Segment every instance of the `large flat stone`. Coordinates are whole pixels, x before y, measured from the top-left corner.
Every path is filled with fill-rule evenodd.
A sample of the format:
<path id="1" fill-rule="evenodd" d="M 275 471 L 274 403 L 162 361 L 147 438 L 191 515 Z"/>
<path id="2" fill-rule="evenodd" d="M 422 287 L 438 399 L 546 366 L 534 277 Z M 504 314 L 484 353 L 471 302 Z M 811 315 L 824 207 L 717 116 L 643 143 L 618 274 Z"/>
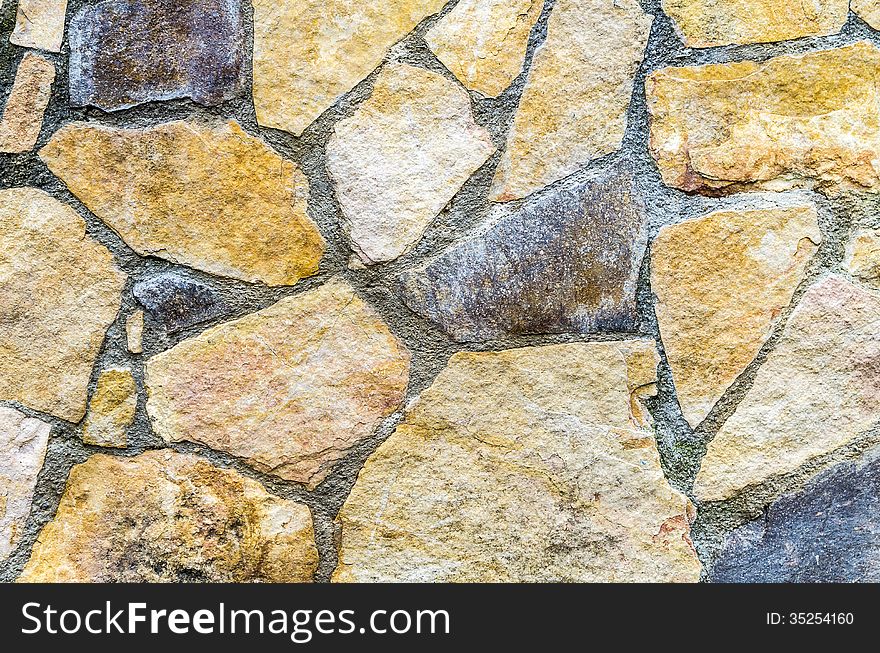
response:
<path id="1" fill-rule="evenodd" d="M 55 52 L 60 52 L 63 41 L 67 4 L 67 0 L 18 0 L 18 4 L 15 28 L 9 38 L 10 42 L 21 47 L 32 48 Z"/>
<path id="2" fill-rule="evenodd" d="M 50 100 L 52 87 L 56 74 L 54 64 L 46 58 L 33 53 L 27 53 L 19 64 L 13 85 L 6 102 L 0 122 L 0 153 L 20 153 L 32 151 L 37 141 L 41 130 L 45 110 Z"/>

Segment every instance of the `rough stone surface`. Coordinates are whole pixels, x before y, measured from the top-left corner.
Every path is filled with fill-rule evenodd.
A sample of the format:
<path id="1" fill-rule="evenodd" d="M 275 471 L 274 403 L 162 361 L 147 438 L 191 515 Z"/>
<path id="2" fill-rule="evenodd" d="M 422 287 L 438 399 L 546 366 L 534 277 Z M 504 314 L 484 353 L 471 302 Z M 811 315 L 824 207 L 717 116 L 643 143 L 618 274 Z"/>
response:
<path id="1" fill-rule="evenodd" d="M 291 285 L 317 271 L 325 242 L 307 213 L 308 181 L 298 166 L 281 158 L 262 141 L 247 134 L 234 120 L 222 125 L 207 126 L 192 122 L 175 121 L 144 129 L 121 129 L 74 122 L 61 129 L 40 152 L 41 158 L 84 204 L 123 238 L 140 255 L 152 255 L 219 275 L 271 285 Z"/>
<path id="2" fill-rule="evenodd" d="M 880 50 L 870 43 L 861 42 L 841 48 L 777 57 L 761 64 L 749 61 L 678 68 L 665 68 L 651 74 L 645 83 L 651 121 L 650 148 L 666 184 L 684 190 L 713 194 L 757 188 L 779 190 L 795 187 L 813 187 L 831 195 L 847 190 L 880 192 L 880 167 L 874 165 L 880 157 L 880 123 L 876 119 L 876 107 L 880 100 Z"/>
<path id="3" fill-rule="evenodd" d="M 407 386 L 410 356 L 370 306 L 364 303 L 346 283 L 334 280 L 316 290 L 285 299 L 268 308 L 238 320 L 208 330 L 147 361 L 148 410 L 157 433 L 167 441 L 195 441 L 240 457 L 261 471 L 316 487 L 351 446 L 373 433 L 380 423 L 400 406 Z"/>
<path id="4" fill-rule="evenodd" d="M 17 17 L 15 27 L 9 38 L 10 42 L 19 46 L 54 52 L 59 52 L 63 42 L 67 0 L 18 0 Z"/>
<path id="5" fill-rule="evenodd" d="M 136 310 L 126 321 L 126 335 L 127 347 L 130 353 L 137 354 L 143 353 L 144 312 L 141 310 Z"/>
<path id="6" fill-rule="evenodd" d="M 619 149 L 626 129 L 626 115 L 633 92 L 633 78 L 644 54 L 653 18 L 643 12 L 637 0 L 557 0 L 550 17 L 546 41 L 537 50 L 490 194 L 494 200 L 503 201 L 524 197 L 577 171 L 590 161 Z"/>
<path id="7" fill-rule="evenodd" d="M 880 1 L 876 0 L 851 0 L 850 4 L 853 12 L 875 29 L 880 29 Z"/>
<path id="8" fill-rule="evenodd" d="M 847 245 L 844 263 L 845 270 L 855 278 L 876 288 L 880 288 L 880 230 L 868 229 L 862 229 L 857 231 Z"/>
<path id="9" fill-rule="evenodd" d="M 880 421 L 880 331 L 880 295 L 853 284 L 836 274 L 812 284 L 791 315 L 781 338 L 758 371 L 752 387 L 709 445 L 695 483 L 694 492 L 701 501 L 714 501 L 734 496 L 747 487 L 763 483 L 772 477 L 794 472 L 814 458 L 827 454 L 856 439 Z"/>
<path id="10" fill-rule="evenodd" d="M 20 153 L 32 151 L 40 134 L 44 113 L 50 99 L 52 85 L 55 79 L 55 67 L 51 61 L 39 55 L 27 53 L 20 63 L 0 121 L 0 153 Z"/>
<path id="11" fill-rule="evenodd" d="M 536 0 L 462 0 L 425 35 L 425 41 L 440 61 L 468 88 L 489 97 L 495 97 L 505 90 L 520 73 L 524 63 L 529 36 L 542 11 L 543 1 Z"/>
<path id="12" fill-rule="evenodd" d="M 51 429 L 51 425 L 37 419 L 31 418 L 12 408 L 0 407 L 0 561 L 4 560 L 19 543 L 26 522 L 30 513 L 37 477 L 43 465 Z"/>
<path id="13" fill-rule="evenodd" d="M 209 286 L 176 273 L 162 273 L 138 282 L 133 286 L 133 295 L 147 310 L 153 318 L 162 324 L 168 333 L 174 333 L 221 316 L 228 310 L 220 295 Z"/>
<path id="14" fill-rule="evenodd" d="M 76 423 L 85 415 L 88 384 L 94 362 L 104 339 L 106 329 L 113 322 L 120 307 L 125 275 L 117 269 L 109 251 L 86 235 L 85 223 L 75 211 L 42 191 L 31 187 L 0 190 L 0 349 L 0 399 L 13 401 Z"/>
<path id="15" fill-rule="evenodd" d="M 299 136 L 316 118 L 377 68 L 389 47 L 409 33 L 422 19 L 439 11 L 448 0 L 387 0 L 379 4 L 373 0 L 254 0 L 253 94 L 258 122 L 263 126 L 284 130 Z"/>
<path id="16" fill-rule="evenodd" d="M 403 64 L 392 64 L 385 67 L 377 79 L 371 97 L 361 105 L 353 117 L 339 122 L 327 147 L 327 168 L 335 182 L 337 195 L 355 248 L 366 263 L 385 262 L 398 257 L 421 238 L 425 229 L 467 180 L 495 151 L 489 133 L 474 122 L 467 93 L 440 75 L 423 69 Z"/>
<path id="17" fill-rule="evenodd" d="M 776 0 L 679 0 L 662 0 L 663 11 L 674 20 L 677 30 L 688 47 L 702 48 L 734 44 L 767 43 L 812 36 L 822 36 L 837 33 L 847 21 L 849 10 L 849 0 L 810 0 L 806 2 L 782 2 Z"/>
<path id="18" fill-rule="evenodd" d="M 456 353 L 429 389 L 423 393 L 392 436 L 369 458 L 339 515 L 341 541 L 335 581 L 526 581 L 697 581 L 701 568 L 689 539 L 690 505 L 686 497 L 671 488 L 664 478 L 643 398 L 655 393 L 657 355 L 652 341 L 557 345 L 496 352 Z"/>
<path id="19" fill-rule="evenodd" d="M 236 95 L 243 87 L 243 20 L 240 0 L 188 0 L 182 3 L 177 0 L 110 0 L 85 7 L 70 21 L 70 101 L 75 106 L 92 105 L 108 111 L 115 111 L 146 102 L 183 98 L 189 98 L 204 105 L 216 105 Z"/>
<path id="20" fill-rule="evenodd" d="M 312 519 L 307 506 L 270 495 L 258 483 L 230 470 L 220 469 L 199 458 L 168 451 L 151 451 L 130 459 L 98 455 L 73 468 L 55 518 L 43 529 L 19 582 L 311 582 L 317 563 Z"/>
<path id="21" fill-rule="evenodd" d="M 399 290 L 409 308 L 437 323 L 445 331 L 459 341 L 485 340 L 523 334 L 582 333 L 601 331 L 632 332 L 638 329 L 635 294 L 640 266 L 647 244 L 645 207 L 633 184 L 632 174 L 623 169 L 613 169 L 600 177 L 532 199 L 515 212 L 499 207 L 500 218 L 484 231 L 455 246 L 421 268 L 404 275 Z"/>
<path id="22" fill-rule="evenodd" d="M 733 207 L 662 229 L 651 245 L 651 286 L 658 299 L 655 307 L 662 339 L 683 414 L 693 428 L 702 422 L 718 400 L 752 361 L 769 338 L 782 312 L 789 304 L 821 240 L 815 206 L 809 203 L 785 207 L 749 208 L 754 202 L 747 197 Z"/>
<path id="23" fill-rule="evenodd" d="M 104 447 L 123 448 L 127 447 L 127 429 L 134 421 L 137 402 L 137 389 L 130 368 L 113 368 L 101 371 L 83 428 L 83 441 L 87 444 Z"/>

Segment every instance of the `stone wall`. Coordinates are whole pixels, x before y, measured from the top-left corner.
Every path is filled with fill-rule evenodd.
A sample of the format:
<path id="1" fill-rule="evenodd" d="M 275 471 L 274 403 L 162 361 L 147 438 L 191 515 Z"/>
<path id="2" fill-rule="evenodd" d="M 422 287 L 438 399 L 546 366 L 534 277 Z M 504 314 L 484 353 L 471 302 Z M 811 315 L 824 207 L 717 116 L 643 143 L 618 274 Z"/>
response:
<path id="1" fill-rule="evenodd" d="M 880 218 L 880 1 L 699 0 L 191 0 L 6 0 L 0 3 L 0 543 L 0 578 L 7 581 L 782 581 L 879 580 Z"/>

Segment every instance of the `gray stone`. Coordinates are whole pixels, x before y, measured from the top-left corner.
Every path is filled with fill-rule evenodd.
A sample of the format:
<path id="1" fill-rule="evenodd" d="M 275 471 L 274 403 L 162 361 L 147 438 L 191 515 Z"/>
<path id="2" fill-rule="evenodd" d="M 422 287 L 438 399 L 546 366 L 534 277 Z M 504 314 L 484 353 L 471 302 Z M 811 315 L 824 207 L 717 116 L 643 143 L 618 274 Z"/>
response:
<path id="1" fill-rule="evenodd" d="M 198 324 L 206 322 L 224 314 L 227 308 L 219 294 L 209 286 L 175 273 L 163 273 L 138 282 L 134 285 L 133 294 L 153 318 L 161 323 L 168 333 L 174 333 Z"/>

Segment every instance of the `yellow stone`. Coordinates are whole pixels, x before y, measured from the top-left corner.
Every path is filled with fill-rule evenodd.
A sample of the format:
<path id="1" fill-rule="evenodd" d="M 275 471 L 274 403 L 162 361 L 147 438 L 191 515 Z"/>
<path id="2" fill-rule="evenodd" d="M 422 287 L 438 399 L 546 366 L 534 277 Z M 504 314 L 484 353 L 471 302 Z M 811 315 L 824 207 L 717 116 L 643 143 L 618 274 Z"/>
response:
<path id="1" fill-rule="evenodd" d="M 657 354 L 652 340 L 616 342 L 564 344 L 494 352 L 456 353 L 434 382 L 409 409 L 403 422 L 367 461 L 338 516 L 341 533 L 338 567 L 333 578 L 337 582 L 394 581 L 442 582 L 637 581 L 698 581 L 701 567 L 689 538 L 693 509 L 686 497 L 669 486 L 662 471 L 649 416 L 641 400 L 656 393 Z"/>
<path id="2" fill-rule="evenodd" d="M 73 468 L 54 519 L 45 526 L 18 581 L 37 583 L 80 582 L 311 582 L 318 563 L 311 512 L 305 505 L 270 495 L 260 484 L 231 470 L 218 468 L 199 458 L 167 450 L 147 452 L 131 459 L 98 454 Z"/>
<path id="3" fill-rule="evenodd" d="M 126 319 L 126 331 L 127 347 L 130 353 L 137 354 L 143 353 L 144 311 L 138 310 Z"/>
<path id="4" fill-rule="evenodd" d="M 852 11 L 865 21 L 874 29 L 880 29 L 880 0 L 851 0 L 850 4 Z"/>
<path id="5" fill-rule="evenodd" d="M 258 123 L 262 126 L 285 130 L 298 136 L 321 114 L 366 77 L 381 63 L 389 47 L 407 35 L 420 21 L 442 9 L 447 0 L 300 0 L 254 0 L 253 94 Z"/>
<path id="6" fill-rule="evenodd" d="M 138 254 L 156 256 L 218 275 L 271 285 L 291 285 L 317 271 L 325 243 L 306 211 L 310 185 L 299 167 L 279 156 L 261 140 L 247 134 L 234 120 L 217 126 L 177 120 L 144 129 L 121 129 L 85 123 L 70 123 L 55 134 L 39 155 L 85 205 L 123 238 Z"/>
<path id="7" fill-rule="evenodd" d="M 507 88 L 520 73 L 525 59 L 529 36 L 542 11 L 543 2 L 539 0 L 462 0 L 425 35 L 425 41 L 440 61 L 468 88 L 488 97 L 496 97 Z"/>
<path id="8" fill-rule="evenodd" d="M 32 151 L 40 134 L 44 113 L 51 96 L 51 88 L 55 78 L 55 67 L 51 61 L 39 55 L 27 53 L 20 63 L 0 121 L 0 152 L 9 153 L 20 153 Z"/>
<path id="9" fill-rule="evenodd" d="M 9 39 L 11 43 L 24 47 L 33 48 L 54 52 L 60 52 L 63 39 L 67 4 L 67 0 L 18 0 L 18 7 L 16 24 L 14 30 Z"/>
<path id="10" fill-rule="evenodd" d="M 848 190 L 880 192 L 880 125 L 876 108 L 880 102 L 880 50 L 870 43 L 862 42 L 840 48 L 774 58 L 764 63 L 744 62 L 664 69 L 651 74 L 645 83 L 651 123 L 650 148 L 666 184 L 684 190 L 713 194 L 751 189 L 782 190 L 795 187 L 817 188 L 829 195 Z"/>
<path id="11" fill-rule="evenodd" d="M 112 368 L 103 371 L 99 376 L 96 387 L 83 428 L 83 441 L 87 444 L 104 447 L 123 448 L 127 446 L 127 429 L 134 421 L 137 403 L 137 391 L 135 381 L 129 368 Z"/>
<path id="12" fill-rule="evenodd" d="M 862 229 L 857 231 L 847 245 L 844 266 L 845 270 L 855 278 L 876 288 L 880 288 L 880 230 L 872 229 Z"/>

